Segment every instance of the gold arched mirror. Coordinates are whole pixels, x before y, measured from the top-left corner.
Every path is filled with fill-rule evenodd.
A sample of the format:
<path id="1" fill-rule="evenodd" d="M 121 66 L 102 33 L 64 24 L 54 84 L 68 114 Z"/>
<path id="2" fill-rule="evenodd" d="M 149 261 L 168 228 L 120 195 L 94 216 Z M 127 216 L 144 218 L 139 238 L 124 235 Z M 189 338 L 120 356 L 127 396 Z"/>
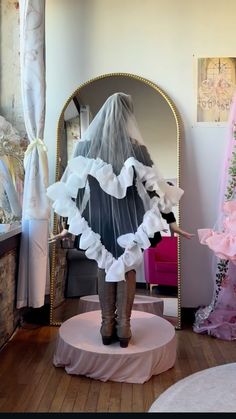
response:
<path id="1" fill-rule="evenodd" d="M 142 136 L 155 164 L 169 182 L 179 185 L 179 155 L 180 133 L 180 120 L 176 108 L 166 93 L 155 84 L 146 79 L 135 75 L 123 73 L 112 73 L 95 78 L 80 86 L 68 99 L 63 108 L 58 122 L 57 141 L 56 174 L 56 181 L 60 180 L 68 161 L 72 157 L 74 146 L 99 109 L 110 95 L 117 92 L 123 92 L 132 96 L 134 107 L 134 111 Z M 51 261 L 51 324 L 57 325 L 78 313 L 80 295 L 68 293 L 69 255 L 73 246 L 73 240 L 68 239 L 51 245 L 50 249 Z M 181 328 L 180 307 L 180 289 L 181 281 L 179 257 L 179 239 L 177 239 L 178 245 L 178 273 L 176 286 L 155 286 L 152 290 L 152 297 L 161 298 L 164 302 L 164 316 L 177 328 Z M 149 295 L 150 291 L 147 286 L 143 266 L 137 274 L 137 294 L 144 294 Z M 54 214 L 53 234 L 57 234 L 62 228 L 62 221 Z M 179 222 L 179 208 L 175 208 L 174 211 L 177 222 Z M 167 231 L 166 235 L 171 234 Z"/>

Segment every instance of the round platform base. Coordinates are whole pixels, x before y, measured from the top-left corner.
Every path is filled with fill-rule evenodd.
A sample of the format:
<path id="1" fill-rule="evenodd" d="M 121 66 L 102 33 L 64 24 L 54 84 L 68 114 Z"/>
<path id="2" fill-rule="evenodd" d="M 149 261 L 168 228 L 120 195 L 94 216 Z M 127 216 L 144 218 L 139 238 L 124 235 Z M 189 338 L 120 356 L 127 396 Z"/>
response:
<path id="1" fill-rule="evenodd" d="M 144 295 L 135 295 L 133 306 L 133 310 L 142 311 L 154 314 L 162 317 L 164 309 L 164 301 L 160 298 L 153 297 Z M 100 304 L 98 295 L 88 295 L 80 298 L 79 303 L 79 314 L 90 311 L 100 310 Z"/>
<path id="2" fill-rule="evenodd" d="M 134 383 L 143 383 L 150 379 L 151 376 L 159 374 L 173 367 L 176 357 L 176 343 L 175 328 L 166 320 L 158 316 L 148 313 L 134 310 L 132 313 L 131 322 L 132 337 L 127 348 L 121 348 L 119 342 L 106 346 L 102 344 L 100 332 L 101 318 L 101 314 L 100 310 L 96 310 L 80 314 L 69 319 L 60 326 L 56 350 L 54 355 L 53 362 L 56 367 L 64 367 L 68 374 L 84 375 L 91 378 L 103 381 L 112 381 Z"/>
<path id="3" fill-rule="evenodd" d="M 236 412 L 236 400 L 235 396 L 236 392 L 236 363 L 229 363 L 200 371 L 188 376 L 177 382 L 162 393 L 151 406 L 149 410 L 150 413 L 159 412 L 197 412 L 201 413 L 210 412 Z"/>

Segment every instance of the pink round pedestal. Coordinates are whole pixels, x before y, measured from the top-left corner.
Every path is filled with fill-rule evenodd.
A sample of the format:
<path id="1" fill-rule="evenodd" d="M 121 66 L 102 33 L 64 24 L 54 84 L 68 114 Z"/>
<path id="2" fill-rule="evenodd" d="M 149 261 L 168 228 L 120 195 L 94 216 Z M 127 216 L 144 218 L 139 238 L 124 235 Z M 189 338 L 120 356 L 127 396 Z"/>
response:
<path id="1" fill-rule="evenodd" d="M 100 332 L 101 318 L 101 314 L 100 310 L 96 310 L 80 314 L 73 317 L 66 321 L 60 326 L 56 349 L 53 360 L 55 367 L 64 367 L 68 374 L 84 375 L 91 378 L 103 381 L 111 380 L 112 381 L 134 383 L 143 383 L 150 379 L 152 375 L 157 375 L 173 367 L 176 357 L 176 339 L 174 326 L 166 320 L 158 316 L 152 314 L 134 310 L 132 313 L 131 322 L 132 337 L 127 348 L 121 348 L 119 342 L 106 346 L 102 344 Z"/>
<path id="2" fill-rule="evenodd" d="M 133 310 L 142 311 L 154 314 L 159 316 L 163 316 L 164 306 L 164 302 L 162 299 L 144 295 L 135 295 L 133 306 Z M 79 303 L 79 313 L 82 313 L 90 311 L 99 310 L 100 306 L 98 295 L 88 295 L 80 298 Z"/>
<path id="3" fill-rule="evenodd" d="M 205 369 L 194 373 L 178 381 L 166 389 L 155 401 L 148 410 L 149 414 L 157 412 L 157 418 L 159 413 L 175 412 L 183 413 L 183 417 L 185 412 L 202 413 L 211 413 L 215 412 L 231 413 L 236 412 L 236 379 L 236 363 L 234 362 Z"/>

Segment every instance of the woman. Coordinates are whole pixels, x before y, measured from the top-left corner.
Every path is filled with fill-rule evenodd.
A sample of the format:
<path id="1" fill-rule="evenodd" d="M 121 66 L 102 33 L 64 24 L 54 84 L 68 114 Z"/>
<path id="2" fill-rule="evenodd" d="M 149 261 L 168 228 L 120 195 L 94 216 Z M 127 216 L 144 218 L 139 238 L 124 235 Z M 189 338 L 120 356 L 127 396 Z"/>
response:
<path id="1" fill-rule="evenodd" d="M 67 168 L 61 180 L 48 188 L 48 196 L 54 201 L 53 208 L 60 215 L 68 218 L 69 232 L 79 237 L 78 247 L 85 250 L 86 257 L 97 260 L 99 270 L 98 281 L 98 291 L 102 316 L 101 333 L 103 344 L 109 344 L 118 339 L 121 347 L 126 347 L 131 337 L 130 320 L 136 286 L 136 278 L 135 271 L 142 261 L 142 251 L 161 240 L 160 232 L 164 229 L 162 217 L 166 219 L 173 231 L 190 238 L 192 235 L 180 229 L 176 224 L 171 207 L 177 204 L 184 191 L 179 188 L 169 185 L 158 173 L 142 140 L 133 111 L 133 106 L 131 96 L 121 93 L 115 93 L 108 98 L 78 143 L 73 159 L 68 162 Z"/>

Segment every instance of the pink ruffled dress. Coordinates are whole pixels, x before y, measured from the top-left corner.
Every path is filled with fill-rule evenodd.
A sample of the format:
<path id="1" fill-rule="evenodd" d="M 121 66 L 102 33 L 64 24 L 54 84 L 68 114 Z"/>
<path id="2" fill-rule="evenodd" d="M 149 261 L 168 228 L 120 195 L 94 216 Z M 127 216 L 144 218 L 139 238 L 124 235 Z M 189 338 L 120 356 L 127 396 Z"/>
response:
<path id="1" fill-rule="evenodd" d="M 206 245 L 221 259 L 228 260 L 229 262 L 229 268 L 226 276 L 221 284 L 219 294 L 214 307 L 212 311 L 206 319 L 196 328 L 193 330 L 199 333 L 205 333 L 224 340 L 236 340 L 236 200 L 224 202 L 223 210 L 225 215 L 222 232 L 218 232 L 211 229 L 202 229 L 198 230 L 198 234 L 200 243 Z"/>
<path id="2" fill-rule="evenodd" d="M 223 225 L 223 232 L 218 232 L 211 229 L 198 229 L 198 236 L 201 244 L 207 245 L 216 255 L 218 257 L 221 259 L 229 260 L 236 264 L 236 200 L 224 202 L 223 211 L 226 216 Z"/>

